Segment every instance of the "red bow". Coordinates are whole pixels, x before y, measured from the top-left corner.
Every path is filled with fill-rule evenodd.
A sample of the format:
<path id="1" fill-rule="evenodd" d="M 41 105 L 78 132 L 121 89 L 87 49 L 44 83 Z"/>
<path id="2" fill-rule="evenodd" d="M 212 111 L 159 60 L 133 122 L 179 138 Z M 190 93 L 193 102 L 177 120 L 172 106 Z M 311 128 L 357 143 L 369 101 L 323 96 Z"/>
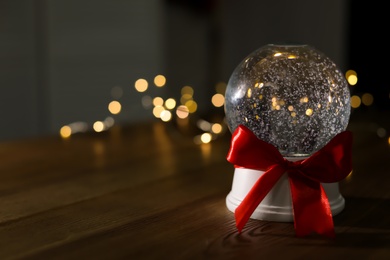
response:
<path id="1" fill-rule="evenodd" d="M 326 145 L 307 159 L 294 162 L 286 160 L 274 146 L 257 138 L 248 128 L 240 125 L 232 135 L 231 146 L 226 159 L 237 167 L 241 167 L 265 171 L 253 186 L 239 206 L 235 209 L 236 226 L 240 232 L 256 208 L 283 174 L 287 172 L 290 185 L 293 206 L 294 224 L 297 236 L 304 236 L 309 234 L 313 231 L 329 237 L 334 237 L 333 219 L 328 199 L 321 183 L 328 183 L 337 182 L 343 179 L 351 173 L 352 169 L 352 133 L 349 131 L 345 131 L 337 135 Z"/>

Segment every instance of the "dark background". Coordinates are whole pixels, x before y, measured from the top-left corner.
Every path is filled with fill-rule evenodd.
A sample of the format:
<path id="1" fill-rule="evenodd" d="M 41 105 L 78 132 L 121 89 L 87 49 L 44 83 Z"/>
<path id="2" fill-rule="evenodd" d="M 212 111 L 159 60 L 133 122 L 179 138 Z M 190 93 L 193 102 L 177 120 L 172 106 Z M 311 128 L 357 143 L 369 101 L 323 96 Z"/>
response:
<path id="1" fill-rule="evenodd" d="M 114 117 L 116 123 L 130 124 L 155 119 L 150 111 L 142 106 L 141 100 L 144 95 L 180 98 L 180 88 L 188 84 L 195 89 L 194 99 L 198 102 L 198 115 L 206 115 L 215 109 L 211 105 L 210 100 L 219 82 L 227 82 L 234 68 L 246 55 L 265 44 L 277 42 L 297 42 L 310 44 L 325 53 L 345 72 L 350 69 L 356 70 L 359 82 L 351 88 L 351 95 L 374 94 L 374 103 L 369 107 L 361 106 L 358 110 L 389 110 L 389 85 L 386 76 L 389 58 L 385 37 L 387 33 L 388 17 L 380 1 L 306 0 L 293 1 L 283 0 L 262 1 L 248 0 L 241 1 L 149 0 L 109 0 L 0 0 L 0 115 L 1 121 L 0 140 L 5 140 L 52 134 L 57 134 L 62 126 L 74 122 L 83 122 L 90 126 L 96 121 L 111 116 L 107 108 L 108 103 L 114 99 L 119 99 L 122 105 L 122 112 Z M 134 82 L 141 77 L 149 81 L 149 88 L 146 93 L 137 93 L 134 88 Z M 167 79 L 166 87 L 159 89 L 153 86 L 153 77 L 162 73 Z M 120 98 L 114 98 L 111 92 L 114 87 L 122 88 L 123 94 Z"/>
<path id="2" fill-rule="evenodd" d="M 380 1 L 375 0 L 373 1 L 349 1 L 350 16 L 348 30 L 349 30 L 348 45 L 348 52 L 347 63 L 349 67 L 355 70 L 358 74 L 358 83 L 353 90 L 353 94 L 360 94 L 368 92 L 374 95 L 374 99 L 373 108 L 386 111 L 390 109 L 390 86 L 388 78 L 389 72 L 389 67 L 388 62 L 390 59 L 390 52 L 387 50 L 386 37 L 390 23 L 389 14 Z"/>

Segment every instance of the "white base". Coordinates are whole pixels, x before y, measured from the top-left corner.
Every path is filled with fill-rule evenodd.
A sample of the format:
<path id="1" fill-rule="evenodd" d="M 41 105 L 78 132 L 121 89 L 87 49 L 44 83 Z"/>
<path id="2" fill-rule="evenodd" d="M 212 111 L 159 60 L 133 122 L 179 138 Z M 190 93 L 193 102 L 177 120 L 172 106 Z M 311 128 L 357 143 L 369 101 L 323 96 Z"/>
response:
<path id="1" fill-rule="evenodd" d="M 290 188 L 287 174 L 283 174 L 282 176 L 252 214 L 250 218 L 254 219 L 284 222 L 293 222 L 293 214 Z M 254 184 L 257 180 L 264 172 L 261 171 L 243 168 L 236 168 L 234 174 L 232 189 L 226 198 L 226 204 L 228 209 L 233 212 L 238 207 Z M 339 183 L 322 183 L 322 185 L 328 198 L 332 214 L 334 216 L 341 212 L 344 208 L 345 204 L 345 200 L 339 192 Z"/>

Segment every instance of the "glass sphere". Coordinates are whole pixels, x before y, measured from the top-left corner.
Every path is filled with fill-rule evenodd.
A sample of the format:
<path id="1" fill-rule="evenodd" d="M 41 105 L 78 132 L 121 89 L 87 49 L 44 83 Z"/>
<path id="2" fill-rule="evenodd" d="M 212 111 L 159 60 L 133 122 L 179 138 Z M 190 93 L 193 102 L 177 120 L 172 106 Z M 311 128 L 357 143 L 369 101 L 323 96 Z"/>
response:
<path id="1" fill-rule="evenodd" d="M 350 93 L 348 84 L 344 76 L 334 62 L 322 53 L 309 45 L 282 45 L 268 44 L 254 51 L 237 66 L 230 77 L 225 94 L 225 114 L 229 130 L 233 132 L 241 124 L 250 129 L 258 138 L 275 146 L 284 157 L 307 156 L 322 148 L 336 135 L 345 130 L 348 124 L 351 110 L 350 103 Z"/>

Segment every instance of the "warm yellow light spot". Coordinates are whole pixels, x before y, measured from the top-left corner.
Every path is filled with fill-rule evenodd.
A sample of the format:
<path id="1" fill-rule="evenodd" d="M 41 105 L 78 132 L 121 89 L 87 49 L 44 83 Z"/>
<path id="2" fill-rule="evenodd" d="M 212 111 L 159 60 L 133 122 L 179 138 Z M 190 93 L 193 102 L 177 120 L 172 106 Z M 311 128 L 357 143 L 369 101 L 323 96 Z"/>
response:
<path id="1" fill-rule="evenodd" d="M 166 80 L 165 76 L 161 75 L 157 75 L 154 79 L 154 84 L 158 87 L 162 87 L 166 84 Z"/>
<path id="2" fill-rule="evenodd" d="M 166 100 L 165 103 L 165 107 L 168 109 L 172 109 L 176 106 L 176 102 L 175 99 L 171 98 L 170 98 Z"/>
<path id="3" fill-rule="evenodd" d="M 212 139 L 212 137 L 210 133 L 203 133 L 200 138 L 203 144 L 204 143 L 209 143 Z"/>
<path id="4" fill-rule="evenodd" d="M 347 79 L 347 80 L 349 84 L 349 85 L 353 86 L 357 84 L 358 79 L 356 75 L 350 75 Z"/>
<path id="5" fill-rule="evenodd" d="M 262 100 L 263 99 L 263 95 L 259 95 L 259 99 Z"/>
<path id="6" fill-rule="evenodd" d="M 104 123 L 100 121 L 96 121 L 93 125 L 93 129 L 97 132 L 102 132 L 104 129 Z"/>
<path id="7" fill-rule="evenodd" d="M 155 97 L 153 100 L 153 105 L 156 106 L 163 106 L 164 102 L 164 100 L 160 97 Z"/>
<path id="8" fill-rule="evenodd" d="M 153 109 L 153 114 L 156 118 L 160 118 L 161 113 L 165 110 L 164 107 L 160 106 L 155 106 Z"/>
<path id="9" fill-rule="evenodd" d="M 197 104 L 196 102 L 192 100 L 188 100 L 185 104 L 185 105 L 188 109 L 189 113 L 195 113 L 197 109 Z"/>
<path id="10" fill-rule="evenodd" d="M 369 93 L 365 93 L 364 95 L 363 93 L 361 100 L 364 105 L 368 106 L 372 105 L 374 100 L 373 95 Z"/>
<path id="11" fill-rule="evenodd" d="M 275 57 L 281 56 L 283 54 L 281 53 L 275 53 L 274 56 Z"/>
<path id="12" fill-rule="evenodd" d="M 301 103 L 307 103 L 308 101 L 308 97 L 304 96 L 306 97 L 302 97 L 300 100 Z"/>
<path id="13" fill-rule="evenodd" d="M 276 105 L 275 108 L 276 110 L 280 110 L 281 106 L 280 108 L 280 105 Z"/>
<path id="14" fill-rule="evenodd" d="M 388 143 L 390 146 L 390 137 L 388 137 Z"/>
<path id="15" fill-rule="evenodd" d="M 253 108 L 256 108 L 257 106 L 257 104 L 255 102 L 253 105 Z"/>
<path id="16" fill-rule="evenodd" d="M 224 94 L 226 90 L 227 84 L 224 82 L 219 82 L 217 83 L 215 88 L 217 93 Z"/>
<path id="17" fill-rule="evenodd" d="M 148 82 L 144 79 L 141 78 L 139 79 L 135 82 L 135 89 L 139 92 L 145 92 L 147 90 L 148 86 Z"/>
<path id="18" fill-rule="evenodd" d="M 294 55 L 290 55 L 289 54 L 288 59 L 296 59 L 298 57 Z"/>
<path id="19" fill-rule="evenodd" d="M 313 110 L 310 108 L 308 109 L 307 109 L 305 113 L 306 113 L 307 116 L 311 116 L 313 114 Z"/>
<path id="20" fill-rule="evenodd" d="M 192 95 L 188 94 L 183 94 L 180 99 L 180 103 L 184 105 L 188 100 L 192 100 L 193 99 Z"/>
<path id="21" fill-rule="evenodd" d="M 354 95 L 354 96 L 351 97 L 350 103 L 352 108 L 358 108 L 361 104 L 361 100 L 359 96 Z"/>
<path id="22" fill-rule="evenodd" d="M 284 100 L 280 100 L 279 103 L 279 105 L 283 106 L 284 104 L 285 106 L 285 101 Z"/>
<path id="23" fill-rule="evenodd" d="M 318 104 L 317 107 L 320 108 L 321 108 L 321 104 Z"/>
<path id="24" fill-rule="evenodd" d="M 290 105 L 289 107 L 288 105 L 288 110 L 291 111 L 295 110 L 294 109 L 292 105 Z"/>
<path id="25" fill-rule="evenodd" d="M 110 113 L 115 114 L 119 114 L 121 110 L 121 106 L 120 102 L 116 101 L 111 101 L 108 106 L 108 111 L 109 109 Z"/>
<path id="26" fill-rule="evenodd" d="M 167 122 L 171 120 L 172 116 L 171 112 L 167 110 L 163 110 L 160 114 L 160 117 L 162 121 Z"/>
<path id="27" fill-rule="evenodd" d="M 352 75 L 357 76 L 357 75 L 356 71 L 352 70 L 347 70 L 345 74 L 345 78 L 347 78 L 351 76 Z"/>
<path id="28" fill-rule="evenodd" d="M 257 121 L 260 117 L 259 116 L 259 115 L 258 116 L 257 113 L 255 117 Z"/>
<path id="29" fill-rule="evenodd" d="M 292 112 L 291 115 L 292 117 L 296 117 L 296 112 Z"/>
<path id="30" fill-rule="evenodd" d="M 354 70 L 348 70 L 345 74 L 345 78 L 346 78 L 348 82 L 351 86 L 356 85 L 357 81 L 358 81 L 357 74 Z"/>
<path id="31" fill-rule="evenodd" d="M 188 117 L 189 113 L 189 112 L 188 108 L 184 105 L 179 105 L 181 106 L 178 106 L 176 110 L 176 114 L 179 118 L 183 119 Z"/>
<path id="32" fill-rule="evenodd" d="M 252 90 L 249 88 L 247 92 L 247 97 L 250 98 L 252 94 Z"/>
<path id="33" fill-rule="evenodd" d="M 188 95 L 193 96 L 194 92 L 193 88 L 189 86 L 184 86 L 181 90 L 181 95 L 190 94 Z"/>
<path id="34" fill-rule="evenodd" d="M 221 133 L 223 128 L 222 129 L 222 125 L 218 123 L 214 123 L 211 128 L 211 131 L 216 134 L 217 134 Z"/>
<path id="35" fill-rule="evenodd" d="M 66 126 L 61 127 L 60 132 L 60 136 L 63 138 L 69 138 L 71 136 L 72 132 L 71 128 L 70 127 L 66 125 Z"/>
<path id="36" fill-rule="evenodd" d="M 211 99 L 213 105 L 216 107 L 222 107 L 224 105 L 225 99 L 223 95 L 221 94 L 215 94 L 214 96 L 213 94 L 212 101 Z"/>
<path id="37" fill-rule="evenodd" d="M 272 99 L 271 99 L 273 103 L 276 103 L 277 99 L 276 97 L 272 97 Z"/>

